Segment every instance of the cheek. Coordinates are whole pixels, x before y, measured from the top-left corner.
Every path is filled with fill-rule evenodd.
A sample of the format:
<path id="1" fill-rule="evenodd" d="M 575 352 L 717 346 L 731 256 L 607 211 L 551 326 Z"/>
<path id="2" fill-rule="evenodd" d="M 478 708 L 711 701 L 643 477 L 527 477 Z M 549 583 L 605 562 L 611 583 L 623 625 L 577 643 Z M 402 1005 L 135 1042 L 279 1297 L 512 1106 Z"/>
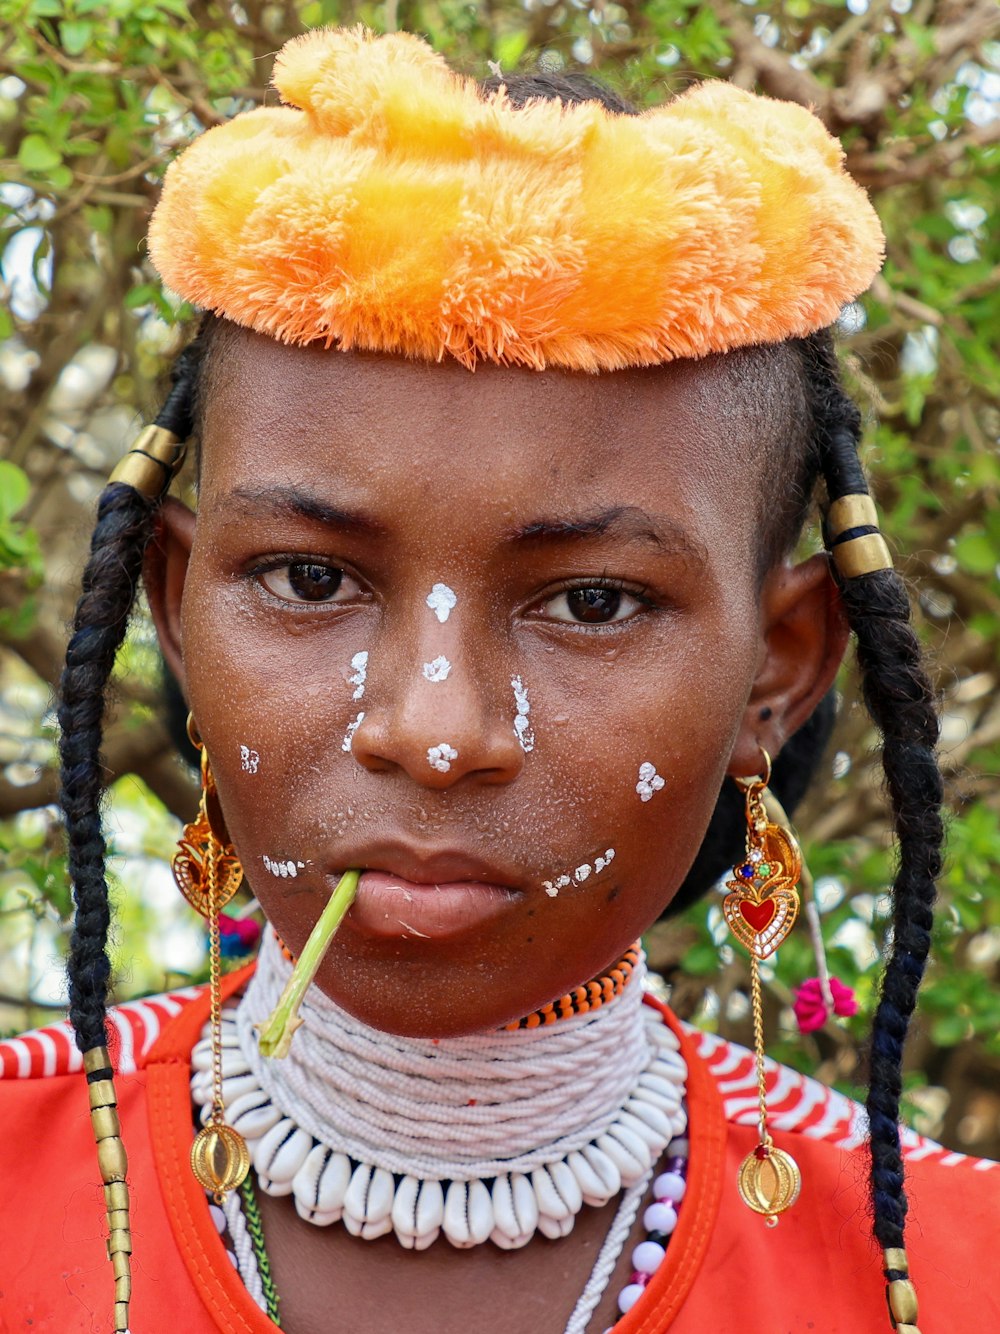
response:
<path id="1" fill-rule="evenodd" d="M 620 906 L 644 927 L 658 915 L 689 869 L 711 818 L 752 681 L 748 653 L 714 659 L 694 655 L 696 666 L 681 654 L 654 672 L 630 671 L 627 662 L 610 660 L 607 672 L 596 671 L 598 680 L 546 679 L 533 672 L 532 718 L 537 736 L 535 753 L 528 765 L 543 765 L 560 806 L 565 861 L 547 878 L 546 893 L 562 902 L 579 890 L 581 865 L 588 893 L 616 883 L 628 890 Z M 615 850 L 612 865 L 606 858 L 607 849 Z"/>

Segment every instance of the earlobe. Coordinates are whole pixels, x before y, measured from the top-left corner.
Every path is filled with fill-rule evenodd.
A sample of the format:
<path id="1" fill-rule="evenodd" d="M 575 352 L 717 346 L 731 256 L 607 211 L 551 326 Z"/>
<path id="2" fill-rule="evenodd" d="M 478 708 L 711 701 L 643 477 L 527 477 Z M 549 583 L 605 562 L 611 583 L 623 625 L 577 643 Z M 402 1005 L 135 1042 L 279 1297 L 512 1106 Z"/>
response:
<path id="1" fill-rule="evenodd" d="M 826 554 L 819 554 L 796 566 L 777 566 L 766 576 L 761 597 L 760 650 L 758 669 L 727 771 L 733 775 L 749 775 L 759 772 L 761 746 L 773 757 L 779 753 L 786 739 L 799 729 L 817 706 L 832 684 L 846 648 L 849 631 L 846 618 Z"/>
<path id="2" fill-rule="evenodd" d="M 193 544 L 196 519 L 192 511 L 178 501 L 168 497 L 157 516 L 154 535 L 147 548 L 143 568 L 143 577 L 149 604 L 163 655 L 171 671 L 186 694 L 181 627 L 181 607 L 189 560 Z"/>

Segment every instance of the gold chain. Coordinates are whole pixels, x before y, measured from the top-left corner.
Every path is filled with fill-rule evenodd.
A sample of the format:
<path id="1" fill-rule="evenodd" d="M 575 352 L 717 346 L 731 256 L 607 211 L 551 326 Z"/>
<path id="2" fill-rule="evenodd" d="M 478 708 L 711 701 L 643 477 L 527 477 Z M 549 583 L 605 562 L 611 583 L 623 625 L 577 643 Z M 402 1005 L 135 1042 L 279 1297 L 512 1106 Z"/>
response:
<path id="1" fill-rule="evenodd" d="M 752 954 L 750 958 L 751 980 L 751 999 L 754 1034 L 755 1057 L 759 1111 L 759 1132 L 761 1143 L 770 1145 L 771 1141 L 767 1128 L 766 1083 L 764 1060 L 763 1007 L 758 959 Z"/>
<path id="2" fill-rule="evenodd" d="M 217 863 L 218 850 L 214 838 L 210 836 L 209 853 L 207 860 L 208 919 L 210 943 L 210 1009 L 212 1040 L 213 1098 L 211 1121 L 217 1125 L 224 1123 L 224 1115 L 221 1028 L 222 1015 L 221 992 L 221 961 Z"/>

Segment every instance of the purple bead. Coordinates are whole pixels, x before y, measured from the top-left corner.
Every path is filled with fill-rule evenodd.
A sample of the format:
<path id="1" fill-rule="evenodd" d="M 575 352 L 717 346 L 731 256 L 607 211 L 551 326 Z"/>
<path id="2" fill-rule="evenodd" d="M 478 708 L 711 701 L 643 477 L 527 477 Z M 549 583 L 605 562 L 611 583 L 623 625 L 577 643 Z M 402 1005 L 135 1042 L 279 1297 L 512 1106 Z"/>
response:
<path id="1" fill-rule="evenodd" d="M 643 1294 L 644 1288 L 638 1284 L 629 1284 L 620 1293 L 618 1299 L 618 1306 L 619 1310 L 622 1314 L 626 1314 L 635 1304 Z"/>
<path id="2" fill-rule="evenodd" d="M 673 1231 L 677 1222 L 677 1215 L 672 1204 L 656 1202 L 647 1207 L 643 1216 L 643 1225 L 647 1232 L 657 1232 L 670 1235 Z"/>
<path id="3" fill-rule="evenodd" d="M 644 1275 L 650 1275 L 656 1272 L 663 1261 L 666 1253 L 664 1246 L 652 1241 L 647 1240 L 638 1244 L 632 1252 L 632 1263 L 635 1271 Z"/>
<path id="4" fill-rule="evenodd" d="M 653 1183 L 653 1194 L 655 1199 L 660 1202 L 669 1201 L 676 1204 L 683 1198 L 686 1190 L 686 1181 L 678 1172 L 667 1172 L 658 1176 Z"/>

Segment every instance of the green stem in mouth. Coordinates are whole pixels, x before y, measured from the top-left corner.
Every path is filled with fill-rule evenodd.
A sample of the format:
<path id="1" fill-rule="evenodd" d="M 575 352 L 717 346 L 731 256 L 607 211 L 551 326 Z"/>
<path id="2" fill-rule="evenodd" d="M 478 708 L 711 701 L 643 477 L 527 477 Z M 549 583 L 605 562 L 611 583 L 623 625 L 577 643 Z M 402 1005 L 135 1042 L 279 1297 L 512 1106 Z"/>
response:
<path id="1" fill-rule="evenodd" d="M 355 896 L 361 871 L 356 869 L 345 871 L 310 935 L 276 1006 L 269 1018 L 258 1026 L 260 1031 L 259 1046 L 263 1055 L 270 1058 L 284 1058 L 288 1054 L 293 1035 L 302 1022 L 298 1011 L 305 993 L 312 981 L 331 942 Z"/>

